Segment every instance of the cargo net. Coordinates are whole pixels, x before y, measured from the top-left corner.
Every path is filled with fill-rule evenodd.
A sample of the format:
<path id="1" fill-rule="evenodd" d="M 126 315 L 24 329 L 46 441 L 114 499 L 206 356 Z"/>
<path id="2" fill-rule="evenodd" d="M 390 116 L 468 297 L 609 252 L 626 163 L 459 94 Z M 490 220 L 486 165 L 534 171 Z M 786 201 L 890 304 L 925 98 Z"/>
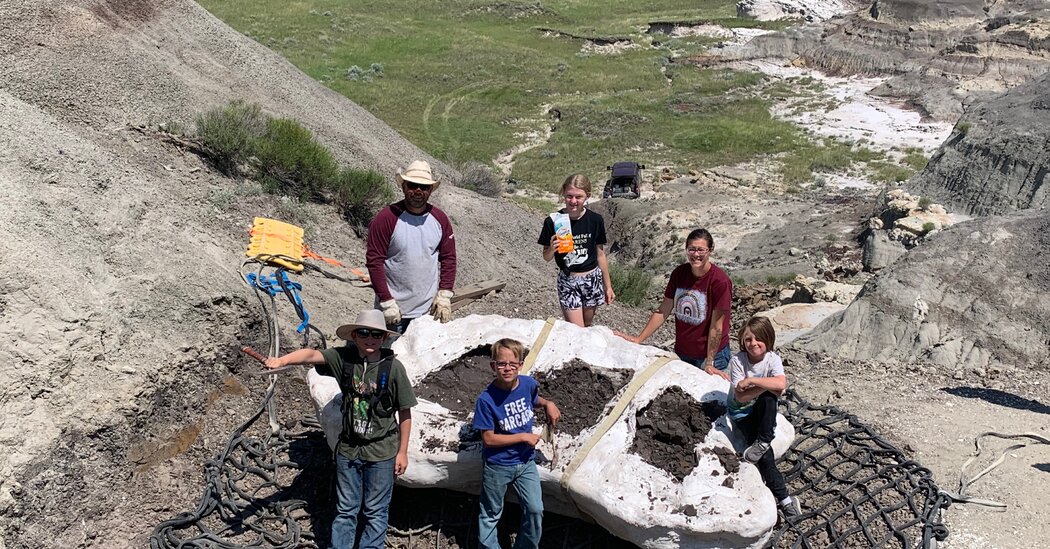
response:
<path id="1" fill-rule="evenodd" d="M 948 536 L 948 530 L 941 522 L 941 509 L 949 505 L 949 498 L 934 484 L 931 471 L 908 457 L 853 415 L 834 406 L 818 406 L 810 404 L 790 389 L 781 403 L 781 411 L 795 427 L 796 437 L 791 447 L 778 463 L 778 468 L 784 473 L 790 493 L 801 498 L 804 513 L 781 522 L 771 541 L 772 546 L 783 548 L 860 548 L 883 547 L 892 548 L 931 547 Z"/>
<path id="2" fill-rule="evenodd" d="M 784 474 L 791 494 L 801 498 L 803 514 L 780 522 L 768 546 L 782 548 L 926 548 L 947 537 L 949 531 L 941 522 L 941 511 L 950 500 L 934 483 L 930 471 L 909 458 L 853 415 L 833 406 L 814 406 L 790 389 L 781 401 L 781 412 L 793 423 L 797 438 L 777 465 Z M 151 549 L 260 547 L 287 548 L 327 547 L 334 504 L 334 474 L 332 460 L 315 419 L 305 420 L 296 433 L 266 425 L 266 411 L 273 412 L 272 384 L 258 412 L 233 433 L 223 451 L 205 465 L 206 486 L 197 508 L 157 525 L 150 540 Z M 473 548 L 477 546 L 477 497 L 439 489 L 395 488 L 386 547 L 409 549 Z M 596 525 L 545 512 L 541 549 L 633 548 Z M 503 546 L 509 546 L 518 524 L 518 508 L 508 503 L 498 528 Z"/>

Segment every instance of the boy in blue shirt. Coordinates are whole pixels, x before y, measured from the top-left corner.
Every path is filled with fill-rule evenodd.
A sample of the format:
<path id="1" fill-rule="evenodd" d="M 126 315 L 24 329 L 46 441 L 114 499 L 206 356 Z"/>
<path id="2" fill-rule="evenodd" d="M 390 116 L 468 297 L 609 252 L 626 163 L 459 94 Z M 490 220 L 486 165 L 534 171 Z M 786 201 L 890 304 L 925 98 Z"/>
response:
<path id="1" fill-rule="evenodd" d="M 521 343 L 512 339 L 501 339 L 492 345 L 491 366 L 496 378 L 479 396 L 475 406 L 473 427 L 482 432 L 484 466 L 480 499 L 479 530 L 479 546 L 485 549 L 499 549 L 496 527 L 502 513 L 507 486 L 513 484 L 522 508 L 521 523 L 514 549 L 534 549 L 538 547 L 542 531 L 543 504 L 539 476 L 534 459 L 534 449 L 541 437 L 533 433 L 535 405 L 543 406 L 550 424 L 554 426 L 560 417 L 560 411 L 554 403 L 539 396 L 537 381 L 531 377 L 519 375 L 525 351 Z"/>

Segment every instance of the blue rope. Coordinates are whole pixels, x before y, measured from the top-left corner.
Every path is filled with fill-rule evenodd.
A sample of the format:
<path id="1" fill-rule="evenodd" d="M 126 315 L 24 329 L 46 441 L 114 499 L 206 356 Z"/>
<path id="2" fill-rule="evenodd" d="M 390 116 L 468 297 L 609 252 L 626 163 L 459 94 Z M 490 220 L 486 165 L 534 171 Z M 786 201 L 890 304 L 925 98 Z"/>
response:
<path id="1" fill-rule="evenodd" d="M 285 292 L 289 297 L 298 315 L 303 320 L 297 329 L 297 333 L 303 333 L 309 325 L 309 315 L 302 303 L 299 291 L 303 288 L 300 283 L 291 281 L 284 270 L 279 270 L 273 275 L 260 275 L 256 273 L 248 273 L 245 278 L 252 287 L 264 292 L 272 297 Z"/>

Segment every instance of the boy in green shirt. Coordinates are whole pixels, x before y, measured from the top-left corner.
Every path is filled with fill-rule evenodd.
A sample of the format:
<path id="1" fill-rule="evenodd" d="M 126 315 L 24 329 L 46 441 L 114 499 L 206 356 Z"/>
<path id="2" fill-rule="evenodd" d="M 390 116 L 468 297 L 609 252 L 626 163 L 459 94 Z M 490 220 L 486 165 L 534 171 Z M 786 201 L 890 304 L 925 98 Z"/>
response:
<path id="1" fill-rule="evenodd" d="M 336 515 L 332 527 L 332 546 L 337 549 L 383 549 L 385 542 L 394 478 L 407 470 L 409 437 L 411 430 L 411 409 L 417 402 L 404 367 L 383 344 L 393 332 L 387 330 L 382 311 L 367 310 L 360 313 L 354 323 L 342 326 L 336 332 L 338 337 L 349 340 L 352 344 L 342 347 L 322 350 L 304 349 L 266 360 L 267 368 L 277 368 L 292 364 L 312 364 L 319 374 L 333 377 L 338 381 L 343 397 L 342 405 L 343 425 L 336 451 L 337 489 Z M 359 514 L 362 520 L 361 538 L 355 540 Z"/>

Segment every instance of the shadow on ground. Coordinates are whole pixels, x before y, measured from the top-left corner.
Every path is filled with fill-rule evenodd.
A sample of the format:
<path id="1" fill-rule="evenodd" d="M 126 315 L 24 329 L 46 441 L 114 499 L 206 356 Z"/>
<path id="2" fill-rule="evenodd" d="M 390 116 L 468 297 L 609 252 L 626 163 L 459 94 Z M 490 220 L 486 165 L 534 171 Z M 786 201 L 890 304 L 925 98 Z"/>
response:
<path id="1" fill-rule="evenodd" d="M 951 388 L 944 388 L 940 390 L 952 395 L 967 398 L 980 399 L 997 405 L 1044 414 L 1050 414 L 1050 406 L 1035 400 L 1023 397 L 1004 391 L 995 389 L 972 387 L 953 387 Z"/>
<path id="2" fill-rule="evenodd" d="M 478 547 L 477 529 L 478 497 L 442 489 L 412 489 L 396 486 L 390 512 L 389 546 L 410 548 L 457 547 L 461 549 L 473 549 Z M 550 549 L 572 547 L 622 549 L 636 548 L 636 546 L 613 536 L 599 526 L 553 513 L 544 513 L 541 549 Z M 520 507 L 508 502 L 497 528 L 502 547 L 511 547 L 511 535 L 517 531 L 520 519 Z"/>

